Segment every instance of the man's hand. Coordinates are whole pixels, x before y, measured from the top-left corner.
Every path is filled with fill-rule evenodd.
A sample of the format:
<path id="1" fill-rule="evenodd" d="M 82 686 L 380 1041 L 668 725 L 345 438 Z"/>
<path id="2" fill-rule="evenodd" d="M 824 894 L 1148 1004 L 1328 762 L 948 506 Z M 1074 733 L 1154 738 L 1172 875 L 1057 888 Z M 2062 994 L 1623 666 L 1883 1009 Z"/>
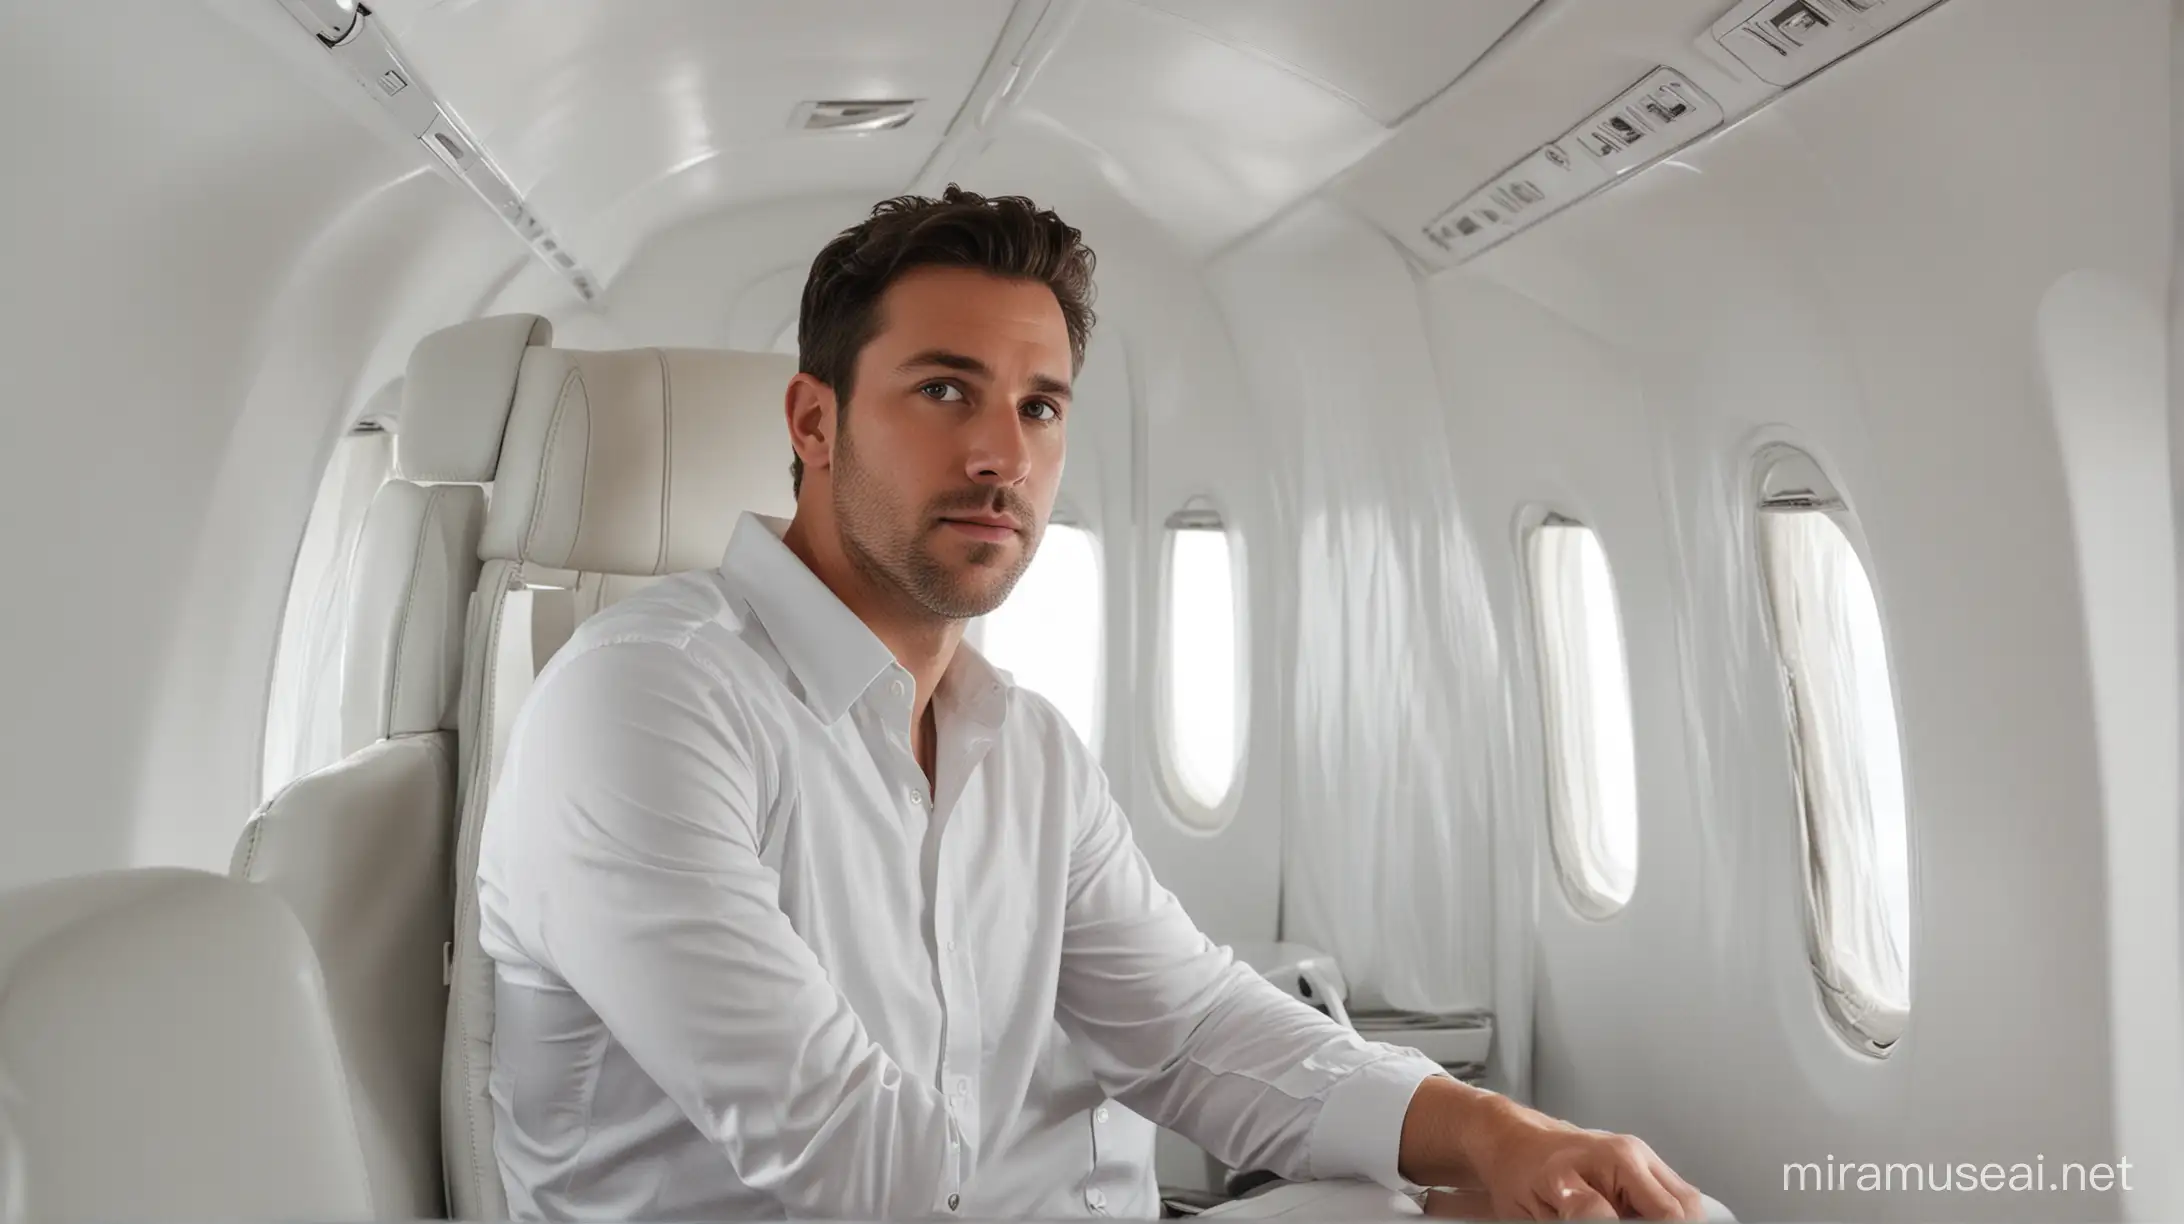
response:
<path id="1" fill-rule="evenodd" d="M 1449 1080 L 1433 1079 L 1419 1087 L 1403 1125 L 1400 1167 L 1407 1179 L 1424 1184 L 1470 1183 L 1488 1193 L 1496 1219 L 1525 1220 L 1642 1218 L 1700 1220 L 1704 1211 L 1699 1193 L 1665 1164 L 1646 1144 L 1634 1137 L 1587 1130 L 1554 1119 L 1502 1097 Z"/>

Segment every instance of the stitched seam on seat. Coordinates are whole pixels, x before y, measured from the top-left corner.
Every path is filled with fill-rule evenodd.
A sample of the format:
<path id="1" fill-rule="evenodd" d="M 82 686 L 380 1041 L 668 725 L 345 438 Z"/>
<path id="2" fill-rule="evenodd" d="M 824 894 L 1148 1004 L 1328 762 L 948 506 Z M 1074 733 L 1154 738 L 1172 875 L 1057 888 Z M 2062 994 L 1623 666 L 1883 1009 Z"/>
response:
<path id="1" fill-rule="evenodd" d="M 444 486 L 429 490 L 427 503 L 413 545 L 413 563 L 405 593 L 403 611 L 390 660 L 390 693 L 386 716 L 386 734 L 392 735 L 396 722 L 395 713 L 399 708 L 406 669 L 403 664 L 403 655 L 417 603 L 417 586 L 424 558 L 424 549 L 434 517 L 443 500 Z"/>
<path id="2" fill-rule="evenodd" d="M 662 384 L 663 430 L 662 477 L 660 532 L 659 546 L 653 572 L 657 574 L 665 572 L 671 536 L 671 492 L 673 452 L 673 417 L 672 386 L 665 351 L 655 348 L 653 352 L 659 366 Z"/>
<path id="3" fill-rule="evenodd" d="M 264 819 L 262 815 L 250 823 L 246 831 L 246 848 L 240 868 L 241 879 L 249 880 L 262 839 L 264 828 Z"/>
<path id="4" fill-rule="evenodd" d="M 477 841 L 482 832 L 484 809 L 480 805 L 475 825 L 469 818 L 470 806 L 485 804 L 492 774 L 492 695 L 497 684 L 498 641 L 509 588 L 504 577 L 485 620 L 484 655 L 477 734 L 479 740 L 468 791 L 457 812 L 458 830 L 455 860 L 457 903 L 452 937 L 455 944 L 455 970 L 451 988 L 464 1049 L 464 1107 L 470 1162 L 466 1171 L 473 1191 L 481 1180 L 480 1133 L 484 1115 L 477 1107 L 478 1073 L 468 1056 L 473 1034 L 471 1007 L 464 1005 L 463 983 L 478 943 L 475 888 Z M 498 1178 L 497 1163 L 493 1175 Z"/>
<path id="5" fill-rule="evenodd" d="M 572 365 L 559 392 L 542 453 L 525 532 L 518 553 L 520 559 L 528 559 L 534 546 L 557 440 L 564 420 L 570 392 L 581 387 L 580 369 Z M 581 528 L 581 490 L 580 486 L 578 524 Z"/>

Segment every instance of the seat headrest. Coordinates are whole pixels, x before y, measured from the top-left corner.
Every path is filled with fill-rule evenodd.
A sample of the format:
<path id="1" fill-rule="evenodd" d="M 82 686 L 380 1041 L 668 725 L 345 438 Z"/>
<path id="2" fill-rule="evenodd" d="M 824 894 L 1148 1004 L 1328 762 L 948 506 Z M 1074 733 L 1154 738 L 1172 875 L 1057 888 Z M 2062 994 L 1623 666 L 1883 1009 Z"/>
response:
<path id="1" fill-rule="evenodd" d="M 395 463 L 396 476 L 414 482 L 488 483 L 494 476 L 524 354 L 530 346 L 549 344 L 552 326 L 539 315 L 513 314 L 477 319 L 437 331 L 421 340 L 412 352 L 402 384 L 401 428 Z"/>
<path id="2" fill-rule="evenodd" d="M 783 420 L 784 391 L 796 368 L 796 359 L 782 354 L 678 349 L 579 351 L 531 347 L 522 352 L 480 554 L 563 570 L 630 575 L 664 574 L 717 565 L 744 511 L 786 515 L 794 509 L 787 469 L 791 453 Z"/>

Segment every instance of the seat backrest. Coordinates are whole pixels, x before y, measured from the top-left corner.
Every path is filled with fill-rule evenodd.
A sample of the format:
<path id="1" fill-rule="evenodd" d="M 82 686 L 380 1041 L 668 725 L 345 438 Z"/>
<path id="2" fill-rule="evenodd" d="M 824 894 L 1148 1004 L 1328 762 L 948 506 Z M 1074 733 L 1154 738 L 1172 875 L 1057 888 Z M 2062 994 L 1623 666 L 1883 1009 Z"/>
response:
<path id="1" fill-rule="evenodd" d="M 389 738 L 455 729 L 468 605 L 480 571 L 478 551 L 485 515 L 485 490 L 473 485 L 424 486 L 398 477 L 381 485 L 369 508 L 350 567 L 348 624 L 344 637 L 342 684 L 343 749 L 347 754 Z"/>
<path id="2" fill-rule="evenodd" d="M 295 916 L 272 893 L 205 872 L 148 869 L 71 878 L 0 894 L 0 1209 L 12 1218 L 55 1222 L 168 1219 L 239 1221 L 371 1219 L 376 1211 L 315 952 Z"/>
<path id="3" fill-rule="evenodd" d="M 375 1200 L 385 1218 L 416 1219 L 441 1215 L 445 1205 L 440 1135 L 440 1067 L 446 1009 L 445 955 L 452 927 L 453 853 L 456 819 L 456 724 L 467 613 L 480 570 L 478 550 L 485 519 L 485 490 L 477 485 L 425 485 L 403 478 L 398 440 L 396 477 L 381 485 L 370 505 L 348 570 L 341 699 L 343 760 L 291 782 L 259 810 L 237 844 L 230 874 L 277 891 L 302 922 L 321 963 L 337 1038 L 344 1055 Z"/>
<path id="4" fill-rule="evenodd" d="M 385 739 L 292 783 L 268 801 L 247 827 L 235 851 L 230 875 L 277 892 L 301 922 L 318 959 L 355 1109 L 355 1123 L 382 1220 L 437 1218 L 445 1207 L 440 1136 L 440 1070 L 446 1003 L 444 958 L 451 932 L 456 753 L 453 733 L 437 731 Z"/>
<path id="5" fill-rule="evenodd" d="M 493 969 L 479 944 L 475 881 L 479 836 L 506 732 L 533 674 L 586 615 L 666 574 L 718 565 L 741 512 L 787 513 L 791 506 L 782 405 L 796 362 L 783 355 L 694 350 L 573 351 L 548 348 L 544 321 L 531 316 L 500 316 L 449 328 L 420 342 L 406 374 L 399 473 L 412 479 L 493 483 L 480 550 L 483 562 L 467 628 L 458 727 L 460 825 L 456 843 L 454 947 L 443 1078 L 443 1137 L 450 1209 L 457 1218 L 504 1218 L 507 1206 L 493 1145 L 490 1096 Z"/>

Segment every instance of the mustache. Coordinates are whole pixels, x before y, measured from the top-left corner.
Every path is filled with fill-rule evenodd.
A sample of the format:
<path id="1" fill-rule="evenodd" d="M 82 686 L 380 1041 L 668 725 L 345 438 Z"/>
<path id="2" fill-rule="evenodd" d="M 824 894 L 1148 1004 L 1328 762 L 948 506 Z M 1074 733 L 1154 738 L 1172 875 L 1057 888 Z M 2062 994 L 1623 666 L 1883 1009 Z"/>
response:
<path id="1" fill-rule="evenodd" d="M 974 488 L 943 495 L 929 504 L 930 515 L 936 519 L 962 514 L 978 514 L 1005 517 L 1013 521 L 1020 531 L 1029 532 L 1034 524 L 1033 505 L 1019 492 L 1006 488 L 988 489 Z"/>

